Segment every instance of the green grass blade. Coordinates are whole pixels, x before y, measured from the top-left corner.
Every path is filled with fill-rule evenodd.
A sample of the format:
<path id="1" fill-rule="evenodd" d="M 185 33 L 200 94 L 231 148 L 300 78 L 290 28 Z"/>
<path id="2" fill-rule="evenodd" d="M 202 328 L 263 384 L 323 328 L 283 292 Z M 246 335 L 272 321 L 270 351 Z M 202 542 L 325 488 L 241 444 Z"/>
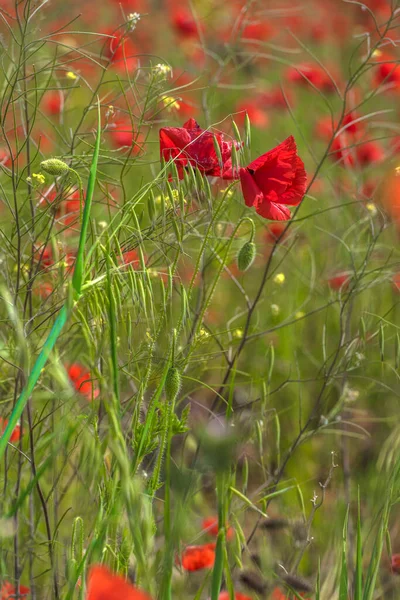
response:
<path id="1" fill-rule="evenodd" d="M 97 133 L 93 157 L 90 169 L 83 214 L 78 250 L 72 280 L 72 286 L 78 296 L 81 292 L 81 291 L 84 268 L 85 258 L 84 260 L 85 245 L 88 227 L 90 219 L 91 208 L 95 186 L 99 154 L 100 150 L 101 130 L 101 122 L 100 105 L 98 101 L 98 124 Z"/>
<path id="2" fill-rule="evenodd" d="M 339 600 L 347 600 L 348 596 L 348 583 L 347 560 L 346 554 L 347 540 L 348 512 L 347 510 L 345 521 L 343 528 L 342 552 L 341 559 L 341 570 L 340 577 L 339 596 Z"/>
<path id="3" fill-rule="evenodd" d="M 354 600 L 362 600 L 362 545 L 361 526 L 360 503 L 360 493 L 358 489 L 358 508 L 357 527 L 356 550 L 356 558 L 355 581 L 354 596 Z"/>

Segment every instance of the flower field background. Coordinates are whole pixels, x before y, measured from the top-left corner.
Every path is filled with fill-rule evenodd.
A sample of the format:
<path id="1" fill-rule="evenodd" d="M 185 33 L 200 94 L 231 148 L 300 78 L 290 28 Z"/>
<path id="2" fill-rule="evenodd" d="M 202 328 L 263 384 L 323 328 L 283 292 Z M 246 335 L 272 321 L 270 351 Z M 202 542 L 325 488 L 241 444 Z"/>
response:
<path id="1" fill-rule="evenodd" d="M 400 8 L 395 0 L 311 0 L 276 2 L 265 0 L 86 0 L 0 0 L 0 436 L 0 597 L 39 600 L 259 600 L 394 600 L 400 598 L 399 498 L 400 230 L 400 69 L 399 40 Z"/>

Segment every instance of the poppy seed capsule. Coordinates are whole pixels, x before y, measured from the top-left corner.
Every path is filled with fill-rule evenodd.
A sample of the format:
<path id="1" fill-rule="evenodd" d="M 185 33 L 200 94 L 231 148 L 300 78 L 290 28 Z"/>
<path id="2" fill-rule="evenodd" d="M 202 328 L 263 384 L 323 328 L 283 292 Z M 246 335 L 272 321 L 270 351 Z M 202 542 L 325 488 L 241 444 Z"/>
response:
<path id="1" fill-rule="evenodd" d="M 62 175 L 70 171 L 70 167 L 64 162 L 56 158 L 52 158 L 41 162 L 40 164 L 43 171 L 51 175 L 56 176 Z"/>
<path id="2" fill-rule="evenodd" d="M 181 377 L 180 373 L 176 367 L 170 367 L 167 374 L 165 382 L 165 389 L 166 397 L 168 401 L 173 401 L 176 397 L 179 392 L 181 385 Z"/>
<path id="3" fill-rule="evenodd" d="M 257 572 L 248 570 L 246 571 L 242 571 L 239 576 L 240 581 L 248 588 L 254 590 L 258 594 L 264 594 L 267 588 L 267 585 L 265 581 Z"/>
<path id="4" fill-rule="evenodd" d="M 237 261 L 238 267 L 240 271 L 246 271 L 252 264 L 255 258 L 256 252 L 256 245 L 252 242 L 246 242 L 240 250 L 238 254 Z"/>

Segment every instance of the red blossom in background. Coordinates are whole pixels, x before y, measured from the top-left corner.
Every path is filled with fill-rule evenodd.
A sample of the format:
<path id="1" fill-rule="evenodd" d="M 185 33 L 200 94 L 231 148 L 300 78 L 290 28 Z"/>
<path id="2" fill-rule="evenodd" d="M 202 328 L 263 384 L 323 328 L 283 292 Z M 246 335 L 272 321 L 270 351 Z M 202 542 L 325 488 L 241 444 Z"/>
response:
<path id="1" fill-rule="evenodd" d="M 235 120 L 239 125 L 243 125 L 245 121 L 245 115 L 247 114 L 252 124 L 253 125 L 259 128 L 264 128 L 268 126 L 269 122 L 269 118 L 265 111 L 261 106 L 261 98 L 257 98 L 246 101 L 242 101 L 236 106 L 235 113 Z"/>
<path id="2" fill-rule="evenodd" d="M 299 204 L 304 196 L 306 189 L 306 174 L 302 160 L 298 157 L 296 144 L 294 139 L 291 135 L 284 142 L 255 160 L 246 167 L 240 169 L 240 179 L 244 198 L 247 206 L 253 206 L 259 215 L 270 220 L 288 220 L 291 214 L 287 206 L 295 206 Z"/>
<path id="3" fill-rule="evenodd" d="M 77 392 L 84 396 L 90 401 L 97 398 L 100 392 L 98 387 L 96 385 L 92 380 L 91 373 L 84 367 L 78 363 L 74 363 L 69 366 L 67 370 L 69 378 L 74 387 Z"/>
<path id="4" fill-rule="evenodd" d="M 21 428 L 20 424 L 17 424 L 12 432 L 10 439 L 10 442 L 16 442 L 20 440 L 21 436 Z M 8 420 L 1 417 L 0 418 L 0 433 L 4 433 L 8 423 Z"/>
<path id="5" fill-rule="evenodd" d="M 129 266 L 136 270 L 140 268 L 140 260 L 138 252 L 134 249 L 132 250 L 126 251 L 122 253 L 122 261 L 120 258 L 120 264 L 122 264 L 126 266 Z"/>
<path id="6" fill-rule="evenodd" d="M 151 597 L 145 592 L 137 588 L 128 582 L 121 576 L 113 573 L 105 565 L 93 565 L 89 570 L 86 600 L 151 600 Z"/>
<path id="7" fill-rule="evenodd" d="M 121 32 L 113 30 L 108 30 L 104 33 L 110 37 L 102 39 L 106 39 L 104 53 L 113 66 L 117 71 L 124 72 L 127 70 L 130 72 L 137 68 L 138 64 L 138 50 L 132 40 Z"/>
<path id="8" fill-rule="evenodd" d="M 189 164 L 198 169 L 202 174 L 215 177 L 221 177 L 224 179 L 234 179 L 233 174 L 231 157 L 232 147 L 232 142 L 226 142 L 220 133 L 212 133 L 206 130 L 202 130 L 194 119 L 190 119 L 181 127 L 168 127 L 160 129 L 160 150 L 161 158 L 166 161 L 173 159 L 177 166 L 180 178 L 183 178 L 183 169 Z M 215 141 L 219 145 L 222 158 L 222 164 L 221 166 L 214 146 Z"/>
<path id="9" fill-rule="evenodd" d="M 350 276 L 348 273 L 344 272 L 339 272 L 328 279 L 327 283 L 331 289 L 337 291 L 342 289 L 346 289 L 348 287 L 350 280 Z"/>
<path id="10" fill-rule="evenodd" d="M 195 571 L 213 567 L 215 559 L 215 550 L 216 544 L 214 543 L 192 546 L 188 546 L 184 551 L 182 555 L 181 562 L 183 569 L 190 571 Z"/>
<path id="11" fill-rule="evenodd" d="M 217 537 L 219 529 L 218 524 L 218 517 L 208 517 L 202 520 L 202 529 L 211 535 Z M 226 527 L 226 539 L 229 540 L 233 538 L 234 532 L 232 527 Z"/>
<path id="12" fill-rule="evenodd" d="M 325 92 L 331 92 L 335 91 L 335 86 L 327 71 L 317 64 L 310 64 L 306 64 L 298 65 L 294 67 L 289 67 L 286 73 L 287 80 L 292 83 L 302 86 L 307 86 L 311 84 L 320 91 Z"/>
<path id="13" fill-rule="evenodd" d="M 285 223 L 278 222 L 274 223 L 269 223 L 265 231 L 264 236 L 265 241 L 269 244 L 274 244 L 281 236 L 286 227 Z M 281 240 L 282 241 L 283 237 Z"/>
<path id="14" fill-rule="evenodd" d="M 400 86 L 400 69 L 396 58 L 393 57 L 388 54 L 377 51 L 373 62 L 377 64 L 374 70 L 374 77 L 373 82 L 377 88 L 378 86 L 384 85 L 397 90 Z"/>
<path id="15" fill-rule="evenodd" d="M 110 134 L 112 144 L 115 148 L 132 147 L 132 153 L 135 155 L 139 154 L 143 148 L 144 136 L 139 132 L 133 131 L 131 121 L 127 119 L 118 121 L 118 122 L 109 124 L 107 130 Z"/>
<path id="16" fill-rule="evenodd" d="M 54 90 L 49 92 L 44 95 L 43 106 L 44 110 L 48 115 L 52 115 L 54 116 L 59 115 L 62 111 L 64 103 L 64 98 L 62 92 L 56 91 Z"/>
<path id="17" fill-rule="evenodd" d="M 273 590 L 270 597 L 270 600 L 290 600 L 291 596 L 290 596 L 283 592 L 280 588 L 277 587 L 273 589 Z M 305 593 L 300 593 L 299 595 L 303 597 Z"/>
<path id="18" fill-rule="evenodd" d="M 396 272 L 392 277 L 392 280 L 393 288 L 396 292 L 400 292 L 400 272 Z"/>
<path id="19" fill-rule="evenodd" d="M 251 600 L 251 598 L 239 592 L 235 592 L 234 595 L 235 600 Z M 222 591 L 219 595 L 219 600 L 230 600 L 230 596 L 228 591 L 224 590 L 226 591 Z"/>
<path id="20" fill-rule="evenodd" d="M 171 10 L 170 15 L 170 19 L 172 27 L 177 35 L 181 38 L 184 39 L 196 38 L 198 35 L 198 30 L 197 25 L 190 10 L 185 8 L 180 8 L 176 7 Z"/>
<path id="21" fill-rule="evenodd" d="M 396 574 L 400 574 L 400 555 L 398 552 L 397 554 L 393 554 L 391 558 L 391 567 L 392 573 Z"/>
<path id="22" fill-rule="evenodd" d="M 16 597 L 16 586 L 15 586 L 9 582 L 5 581 L 2 586 L 0 590 L 0 600 L 11 600 Z M 28 587 L 20 585 L 19 588 L 19 594 L 21 598 L 26 597 L 30 593 L 30 589 Z"/>

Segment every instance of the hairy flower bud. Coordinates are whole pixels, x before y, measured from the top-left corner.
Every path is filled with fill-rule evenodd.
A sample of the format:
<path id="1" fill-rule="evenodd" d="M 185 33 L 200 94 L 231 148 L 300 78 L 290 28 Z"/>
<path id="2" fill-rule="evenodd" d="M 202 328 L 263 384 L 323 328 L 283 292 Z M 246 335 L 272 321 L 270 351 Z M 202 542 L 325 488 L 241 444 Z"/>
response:
<path id="1" fill-rule="evenodd" d="M 168 371 L 165 383 L 165 390 L 166 396 L 168 401 L 173 401 L 178 394 L 181 386 L 181 376 L 179 370 L 175 367 L 170 367 Z"/>
<path id="2" fill-rule="evenodd" d="M 70 167 L 64 162 L 56 158 L 52 158 L 41 162 L 40 164 L 43 171 L 51 175 L 56 176 L 62 175 L 70 171 Z"/>
<path id="3" fill-rule="evenodd" d="M 246 242 L 242 247 L 239 252 L 237 258 L 237 264 L 240 271 L 246 271 L 252 264 L 255 258 L 256 252 L 256 245 L 252 242 Z"/>

